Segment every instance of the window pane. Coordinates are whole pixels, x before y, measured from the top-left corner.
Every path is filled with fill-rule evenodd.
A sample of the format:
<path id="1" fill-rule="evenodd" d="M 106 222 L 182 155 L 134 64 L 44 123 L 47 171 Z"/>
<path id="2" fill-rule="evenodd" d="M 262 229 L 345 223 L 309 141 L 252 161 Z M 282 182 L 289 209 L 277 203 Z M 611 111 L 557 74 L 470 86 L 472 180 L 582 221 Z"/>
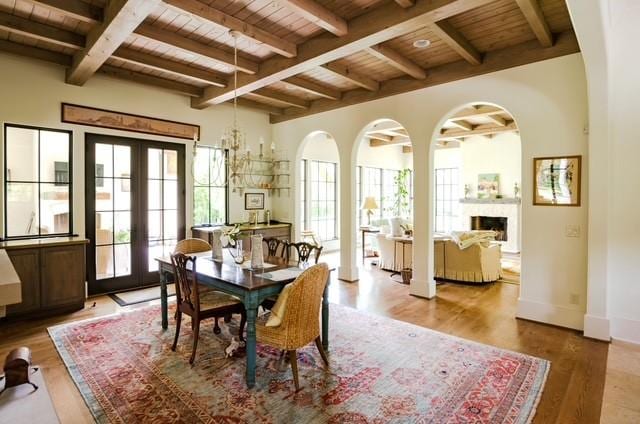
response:
<path id="1" fill-rule="evenodd" d="M 38 228 L 39 224 L 38 207 L 38 185 L 29 183 L 7 183 L 6 217 L 7 223 L 7 237 L 30 235 L 36 235 L 39 233 Z"/>
<path id="2" fill-rule="evenodd" d="M 70 179 L 68 162 L 69 158 L 69 134 L 60 132 L 40 131 L 40 182 L 49 182 L 68 183 Z"/>
<path id="3" fill-rule="evenodd" d="M 115 260 L 115 275 L 118 276 L 131 275 L 131 244 L 122 244 L 114 246 Z"/>
<path id="4" fill-rule="evenodd" d="M 40 220 L 41 234 L 61 234 L 69 232 L 69 208 L 70 204 L 69 199 L 69 185 L 40 184 Z"/>
<path id="5" fill-rule="evenodd" d="M 163 150 L 164 164 L 164 178 L 166 179 L 177 180 L 178 172 L 178 155 L 177 151 L 173 150 Z"/>
<path id="6" fill-rule="evenodd" d="M 164 216 L 164 229 L 163 238 L 168 239 L 172 239 L 177 238 L 177 211 L 165 210 L 163 214 Z"/>
<path id="7" fill-rule="evenodd" d="M 38 130 L 10 127 L 6 127 L 6 175 L 7 181 L 14 181 L 31 182 L 38 181 Z"/>
<path id="8" fill-rule="evenodd" d="M 114 180 L 110 178 L 96 178 L 96 197 L 95 202 L 96 211 L 110 211 L 114 209 L 113 198 L 113 188 Z M 98 184 L 102 184 L 102 186 L 98 186 Z"/>
<path id="9" fill-rule="evenodd" d="M 209 223 L 209 189 L 208 187 L 194 187 L 194 224 L 204 224 Z"/>
<path id="10" fill-rule="evenodd" d="M 96 167 L 95 174 L 97 178 L 102 177 L 113 177 L 113 145 L 107 144 L 95 144 L 95 159 Z"/>
<path id="11" fill-rule="evenodd" d="M 96 245 L 104 245 L 113 243 L 113 212 L 98 212 L 95 217 L 96 229 Z"/>
<path id="12" fill-rule="evenodd" d="M 131 240 L 131 212 L 116 212 L 114 215 L 115 237 L 115 243 L 129 243 Z"/>
<path id="13" fill-rule="evenodd" d="M 226 199 L 226 193 L 224 188 L 212 188 L 211 191 L 211 223 L 224 223 L 226 218 L 225 216 L 226 210 L 225 211 Z"/>
<path id="14" fill-rule="evenodd" d="M 148 149 L 148 178 L 161 179 L 162 173 L 162 150 L 158 149 Z"/>
<path id="15" fill-rule="evenodd" d="M 204 186 L 210 184 L 209 175 L 209 166 L 210 158 L 209 151 L 212 149 L 200 147 L 197 147 L 196 152 L 196 156 L 194 160 L 194 173 L 195 185 Z"/>
<path id="16" fill-rule="evenodd" d="M 152 210 L 156 210 L 161 209 L 161 201 L 162 200 L 161 193 L 161 189 L 162 181 L 158 180 L 148 180 L 148 209 Z"/>
<path id="17" fill-rule="evenodd" d="M 147 221 L 148 228 L 148 239 L 153 240 L 162 239 L 162 232 L 161 211 L 148 211 L 148 223 Z"/>
<path id="18" fill-rule="evenodd" d="M 96 279 L 100 279 L 111 278 L 114 276 L 113 263 L 113 246 L 97 246 L 96 249 Z"/>
<path id="19" fill-rule="evenodd" d="M 113 180 L 114 196 L 114 210 L 131 210 L 131 180 L 127 178 L 119 178 Z"/>
<path id="20" fill-rule="evenodd" d="M 113 145 L 114 153 L 114 177 L 131 177 L 131 149 L 129 146 L 125 146 Z"/>
<path id="21" fill-rule="evenodd" d="M 164 200 L 163 209 L 177 209 L 178 187 L 177 181 L 164 181 L 163 194 Z"/>

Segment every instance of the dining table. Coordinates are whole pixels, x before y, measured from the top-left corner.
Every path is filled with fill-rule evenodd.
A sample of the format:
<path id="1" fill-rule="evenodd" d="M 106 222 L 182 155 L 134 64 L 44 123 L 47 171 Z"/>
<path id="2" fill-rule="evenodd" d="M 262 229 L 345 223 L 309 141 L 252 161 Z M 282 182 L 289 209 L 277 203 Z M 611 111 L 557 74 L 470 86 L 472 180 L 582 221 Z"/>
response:
<path id="1" fill-rule="evenodd" d="M 256 344 L 256 323 L 258 315 L 258 308 L 265 299 L 278 295 L 285 285 L 295 280 L 295 276 L 303 271 L 303 267 L 284 263 L 273 264 L 265 263 L 265 268 L 251 269 L 249 261 L 239 265 L 234 260 L 231 254 L 225 249 L 222 261 L 213 260 L 211 251 L 194 254 L 196 258 L 196 273 L 198 283 L 222 292 L 235 296 L 243 302 L 246 312 L 246 383 L 249 388 L 255 387 L 256 378 L 256 359 L 257 355 Z M 161 294 L 161 324 L 163 329 L 168 329 L 168 295 L 167 286 L 174 281 L 174 270 L 170 256 L 156 257 L 159 267 L 159 271 Z M 328 333 L 329 329 L 329 312 L 328 289 L 330 280 L 329 276 L 323 293 L 321 315 L 322 326 L 321 333 L 321 339 L 325 352 L 329 347 Z M 273 272 L 286 269 L 287 278 L 275 277 L 278 273 Z"/>

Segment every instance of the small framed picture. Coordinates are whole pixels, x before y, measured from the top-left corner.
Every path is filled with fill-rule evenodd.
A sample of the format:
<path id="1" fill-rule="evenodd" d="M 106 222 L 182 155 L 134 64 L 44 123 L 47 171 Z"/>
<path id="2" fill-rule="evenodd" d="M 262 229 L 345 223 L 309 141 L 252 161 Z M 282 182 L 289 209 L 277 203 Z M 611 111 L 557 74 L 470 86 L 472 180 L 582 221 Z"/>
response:
<path id="1" fill-rule="evenodd" d="M 264 193 L 245 193 L 245 210 L 260 210 L 264 209 L 264 201 L 265 197 Z"/>
<path id="2" fill-rule="evenodd" d="M 546 206 L 580 206 L 581 202 L 581 155 L 572 156 L 550 157 L 534 158 L 533 174 L 534 180 L 534 187 L 533 205 Z"/>

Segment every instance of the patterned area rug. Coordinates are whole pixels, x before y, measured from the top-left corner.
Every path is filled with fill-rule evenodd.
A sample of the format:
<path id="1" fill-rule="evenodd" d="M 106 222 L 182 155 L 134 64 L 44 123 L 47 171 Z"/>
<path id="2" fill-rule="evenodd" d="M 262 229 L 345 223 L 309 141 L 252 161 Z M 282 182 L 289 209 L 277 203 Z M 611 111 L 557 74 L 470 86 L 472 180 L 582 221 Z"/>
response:
<path id="1" fill-rule="evenodd" d="M 191 423 L 526 423 L 532 420 L 550 365 L 549 361 L 464 340 L 402 322 L 363 313 L 340 305 L 331 304 L 330 368 L 326 371 L 314 345 L 301 350 L 298 358 L 302 390 L 295 393 L 289 364 L 282 359 L 279 351 L 262 345 L 258 346 L 257 386 L 247 390 L 244 380 L 244 358 L 224 358 L 223 350 L 237 330 L 235 320 L 224 326 L 221 335 L 213 335 L 212 322 L 203 322 L 196 361 L 192 368 L 188 364 L 191 342 L 189 319 L 183 325 L 177 352 L 170 351 L 174 330 L 172 323 L 167 331 L 161 331 L 159 307 L 154 306 L 112 316 L 53 327 L 48 330 L 60 354 L 97 421 L 101 423 L 183 422 Z"/>

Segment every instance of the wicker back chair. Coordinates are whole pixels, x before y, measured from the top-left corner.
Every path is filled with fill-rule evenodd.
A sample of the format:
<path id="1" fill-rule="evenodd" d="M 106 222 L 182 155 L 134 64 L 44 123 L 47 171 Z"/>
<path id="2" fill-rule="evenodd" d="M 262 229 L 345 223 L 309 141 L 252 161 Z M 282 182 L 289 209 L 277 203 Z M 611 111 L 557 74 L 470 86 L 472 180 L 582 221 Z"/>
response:
<path id="1" fill-rule="evenodd" d="M 199 335 L 200 321 L 209 318 L 215 318 L 214 333 L 219 334 L 218 319 L 236 313 L 242 314 L 239 333 L 240 340 L 244 340 L 243 336 L 244 326 L 246 322 L 246 315 L 244 307 L 241 301 L 235 297 L 222 292 L 212 290 L 201 293 L 200 286 L 197 281 L 196 264 L 196 257 L 179 253 L 171 255 L 176 283 L 176 295 L 177 299 L 176 314 L 176 329 L 174 341 L 171 349 L 175 352 L 179 336 L 183 314 L 190 316 L 192 321 L 193 337 L 192 353 L 189 361 L 192 365 L 195 359 Z"/>
<path id="2" fill-rule="evenodd" d="M 212 250 L 211 245 L 206 241 L 201 239 L 195 238 L 190 238 L 179 241 L 174 249 L 174 253 L 178 253 L 189 254 L 198 253 L 207 251 Z"/>
<path id="3" fill-rule="evenodd" d="M 280 325 L 276 327 L 269 327 L 263 324 L 257 326 L 257 338 L 259 342 L 264 343 L 288 352 L 293 373 L 296 390 L 299 390 L 299 385 L 296 350 L 302 348 L 314 340 L 324 362 L 328 366 L 328 359 L 321 343 L 319 316 L 323 292 L 327 283 L 329 272 L 327 264 L 322 263 L 310 267 L 298 276 L 289 289 L 286 307 Z"/>
<path id="4" fill-rule="evenodd" d="M 309 262 L 312 256 L 316 264 L 318 264 L 319 258 L 324 247 L 304 242 L 299 242 L 297 243 L 290 243 L 289 246 L 295 248 L 297 255 L 297 266 L 304 262 Z"/>

